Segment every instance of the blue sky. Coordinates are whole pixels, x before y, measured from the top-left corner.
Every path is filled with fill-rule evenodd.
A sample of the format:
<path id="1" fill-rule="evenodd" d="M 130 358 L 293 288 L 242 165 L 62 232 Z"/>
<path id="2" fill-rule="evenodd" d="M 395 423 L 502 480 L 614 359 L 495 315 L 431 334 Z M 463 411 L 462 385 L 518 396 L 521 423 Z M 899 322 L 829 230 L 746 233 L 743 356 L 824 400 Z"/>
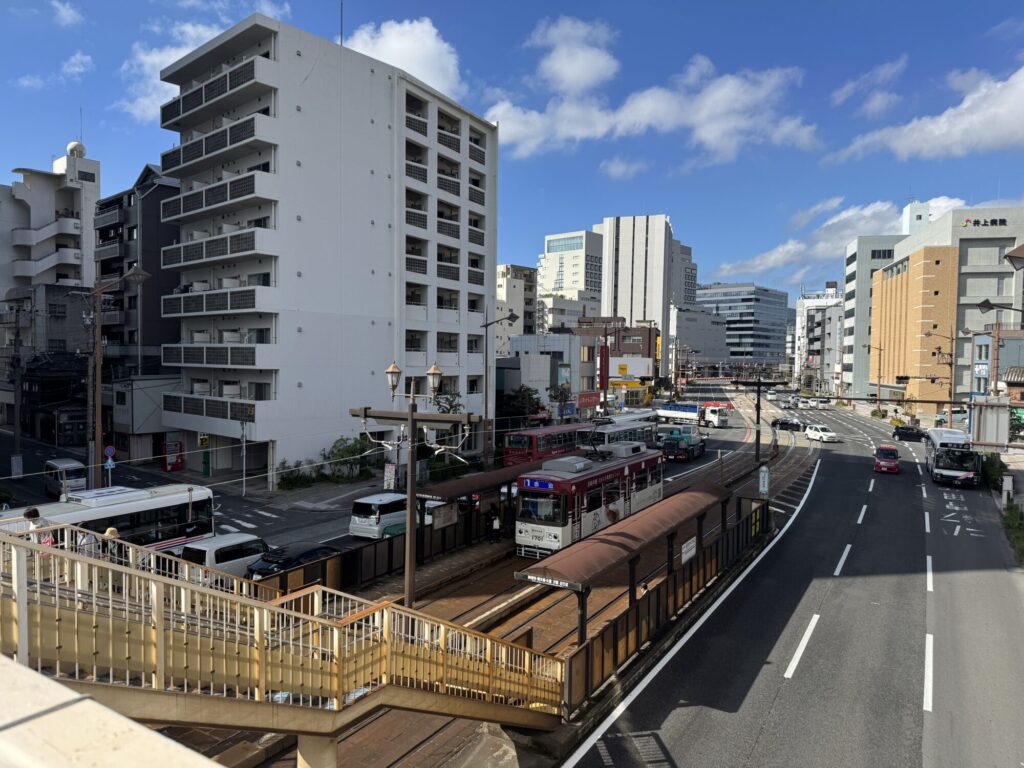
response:
<path id="1" fill-rule="evenodd" d="M 605 216 L 666 212 L 679 239 L 693 247 L 701 279 L 751 280 L 790 291 L 841 277 L 843 245 L 855 235 L 898 231 L 898 210 L 910 198 L 935 200 L 935 206 L 1021 200 L 1020 164 L 1024 145 L 1024 6 L 1006 2 L 731 2 L 446 2 L 427 3 L 350 0 L 343 5 L 345 43 L 404 68 L 501 124 L 499 261 L 533 265 L 547 233 L 587 228 Z M 339 35 L 339 3 L 270 0 L 2 0 L 0 15 L 3 102 L 9 117 L 0 128 L 0 167 L 44 167 L 78 132 L 81 106 L 89 155 L 102 161 L 104 194 L 130 185 L 145 162 L 155 162 L 176 138 L 156 125 L 155 109 L 169 95 L 157 78 L 160 67 L 256 9 L 328 38 Z"/>

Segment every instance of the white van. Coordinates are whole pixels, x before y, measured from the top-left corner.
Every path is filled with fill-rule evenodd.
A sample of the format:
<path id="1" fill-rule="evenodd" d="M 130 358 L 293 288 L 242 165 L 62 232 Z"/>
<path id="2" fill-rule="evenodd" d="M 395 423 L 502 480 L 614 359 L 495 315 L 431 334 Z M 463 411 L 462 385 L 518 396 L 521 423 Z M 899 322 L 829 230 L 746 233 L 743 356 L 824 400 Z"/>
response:
<path id="1" fill-rule="evenodd" d="M 44 492 L 48 497 L 58 498 L 62 495 L 75 491 L 86 490 L 87 484 L 86 470 L 83 464 L 77 460 L 64 458 L 56 458 L 45 461 L 43 471 L 43 482 Z"/>
<path id="2" fill-rule="evenodd" d="M 181 558 L 204 568 L 216 569 L 238 577 L 244 577 L 248 566 L 259 558 L 270 549 L 262 538 L 248 533 L 219 534 L 213 537 L 192 542 L 184 546 L 181 553 Z"/>
<path id="3" fill-rule="evenodd" d="M 386 537 L 386 529 L 393 526 L 404 526 L 406 519 L 406 495 L 397 493 L 382 493 L 356 500 L 353 504 L 348 535 L 357 537 L 379 539 Z M 432 524 L 431 510 L 443 503 L 427 501 L 424 524 Z"/>

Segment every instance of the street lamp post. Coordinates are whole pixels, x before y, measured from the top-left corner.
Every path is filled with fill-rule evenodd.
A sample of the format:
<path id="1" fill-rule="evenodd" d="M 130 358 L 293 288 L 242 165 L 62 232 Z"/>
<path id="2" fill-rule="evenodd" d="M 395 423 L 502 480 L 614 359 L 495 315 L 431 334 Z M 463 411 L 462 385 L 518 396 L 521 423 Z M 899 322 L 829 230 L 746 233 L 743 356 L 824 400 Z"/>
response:
<path id="1" fill-rule="evenodd" d="M 102 295 L 115 289 L 123 282 L 133 285 L 139 285 L 150 276 L 136 263 L 123 276 L 104 282 L 98 282 L 91 292 L 93 303 L 93 393 L 93 452 L 91 457 L 92 467 L 93 488 L 99 488 L 102 484 L 103 455 L 102 402 L 102 362 L 103 358 L 102 339 Z"/>
<path id="2" fill-rule="evenodd" d="M 935 351 L 939 364 L 944 364 L 949 367 L 948 388 L 947 386 L 949 401 L 947 408 L 947 427 L 953 429 L 953 409 L 954 387 L 955 363 L 955 341 L 952 335 L 948 336 L 928 330 L 924 334 L 925 337 L 938 337 L 950 341 L 950 351 L 948 356 L 942 350 L 941 344 L 936 347 Z M 945 361 L 943 357 L 949 357 Z"/>
<path id="3" fill-rule="evenodd" d="M 384 372 L 393 401 L 396 395 L 408 397 L 407 411 L 390 411 L 373 409 L 368 407 L 350 409 L 350 415 L 366 420 L 372 418 L 379 422 L 398 424 L 405 424 L 407 449 L 405 560 L 404 582 L 406 607 L 413 607 L 415 596 L 415 575 L 417 531 L 416 468 L 416 443 L 415 436 L 421 427 L 436 429 L 449 429 L 460 424 L 467 435 L 471 424 L 480 423 L 480 417 L 469 413 L 462 414 L 418 413 L 416 398 L 430 399 L 436 396 L 443 373 L 436 363 L 429 368 L 426 373 L 431 394 L 417 394 L 415 379 L 411 379 L 409 393 L 399 395 L 397 391 L 402 373 L 396 362 L 392 362 Z"/>
<path id="4" fill-rule="evenodd" d="M 762 388 L 772 388 L 787 383 L 783 381 L 767 381 L 762 379 L 759 371 L 754 380 L 733 380 L 731 384 L 742 386 L 754 386 L 756 390 L 755 415 L 755 464 L 760 464 L 761 409 L 761 394 Z"/>
<path id="5" fill-rule="evenodd" d="M 998 393 L 999 356 L 1001 325 L 997 317 L 997 321 L 993 324 L 994 328 L 991 359 L 990 391 L 993 395 Z M 994 309 L 1015 312 L 1024 316 L 1024 310 L 1009 306 L 997 306 L 987 298 L 976 305 L 979 311 L 984 314 Z M 1008 253 L 1004 258 L 1012 264 L 1018 270 L 1022 268 L 1021 264 L 1024 259 L 1024 249 L 1019 247 Z M 1019 250 L 1022 254 L 1016 254 Z"/>
<path id="6" fill-rule="evenodd" d="M 489 417 L 489 349 L 487 329 L 491 326 L 506 321 L 512 324 L 520 318 L 513 310 L 507 316 L 487 321 L 485 316 L 485 322 L 479 327 L 483 330 L 484 352 L 484 364 L 483 421 L 485 434 L 484 441 L 484 462 L 485 468 L 489 462 L 493 445 L 494 432 Z"/>

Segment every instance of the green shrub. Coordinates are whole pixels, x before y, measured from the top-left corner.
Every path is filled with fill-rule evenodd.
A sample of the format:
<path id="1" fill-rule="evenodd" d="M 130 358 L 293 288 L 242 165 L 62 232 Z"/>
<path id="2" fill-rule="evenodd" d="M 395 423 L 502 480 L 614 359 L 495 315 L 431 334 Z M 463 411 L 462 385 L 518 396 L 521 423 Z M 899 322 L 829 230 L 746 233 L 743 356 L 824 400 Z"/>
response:
<path id="1" fill-rule="evenodd" d="M 890 425 L 895 427 L 900 426 L 905 426 L 906 422 L 903 419 L 894 417 L 889 420 Z"/>
<path id="2" fill-rule="evenodd" d="M 289 490 L 309 487 L 316 483 L 316 477 L 308 463 L 297 460 L 290 466 L 286 460 L 282 459 L 279 463 L 277 469 L 277 487 L 282 490 Z"/>
<path id="3" fill-rule="evenodd" d="M 871 411 L 870 415 L 874 418 L 884 419 L 886 416 L 886 411 L 878 408 L 876 408 Z"/>
<path id="4" fill-rule="evenodd" d="M 1006 465 L 1003 463 L 999 454 L 994 452 L 990 452 L 985 454 L 982 466 L 982 477 L 988 487 L 997 491 L 1001 490 L 1002 484 L 1002 478 L 1007 469 Z"/>

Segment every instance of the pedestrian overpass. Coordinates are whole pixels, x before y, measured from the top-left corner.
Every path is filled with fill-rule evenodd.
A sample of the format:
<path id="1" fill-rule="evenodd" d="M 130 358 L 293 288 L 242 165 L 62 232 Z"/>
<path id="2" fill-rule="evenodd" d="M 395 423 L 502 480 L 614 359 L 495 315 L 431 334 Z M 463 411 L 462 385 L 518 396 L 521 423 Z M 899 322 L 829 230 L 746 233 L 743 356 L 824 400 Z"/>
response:
<path id="1" fill-rule="evenodd" d="M 119 542 L 108 551 L 93 533 L 71 526 L 54 526 L 55 546 L 35 543 L 29 533 L 0 532 L 0 652 L 133 719 L 151 723 L 198 725 L 298 734 L 301 765 L 335 765 L 337 734 L 382 706 L 490 721 L 523 728 L 551 730 L 561 723 L 564 665 L 559 659 L 387 602 L 375 603 L 318 586 L 283 595 L 260 585 L 143 548 Z"/>

